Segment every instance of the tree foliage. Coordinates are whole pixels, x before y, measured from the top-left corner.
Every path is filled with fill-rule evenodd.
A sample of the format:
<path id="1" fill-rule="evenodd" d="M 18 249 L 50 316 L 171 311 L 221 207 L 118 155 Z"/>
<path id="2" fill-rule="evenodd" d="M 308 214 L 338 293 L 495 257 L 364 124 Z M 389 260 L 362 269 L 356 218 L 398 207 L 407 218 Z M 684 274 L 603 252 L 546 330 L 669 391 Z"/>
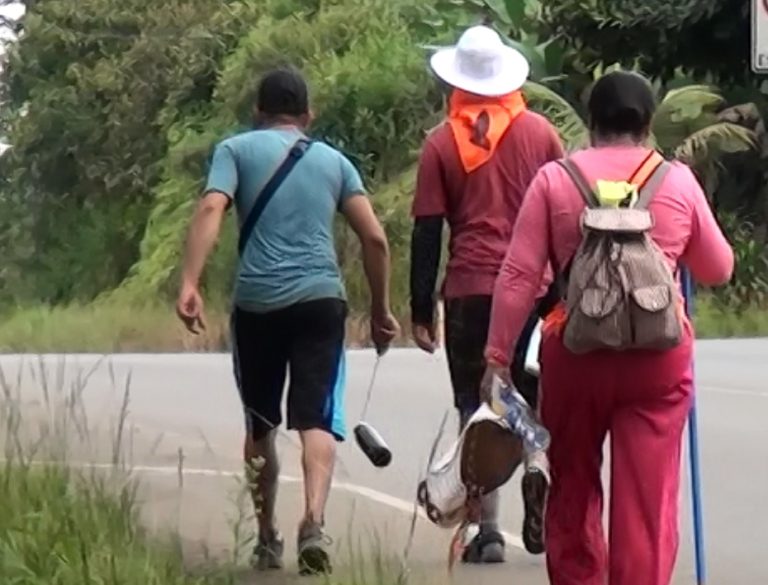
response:
<path id="1" fill-rule="evenodd" d="M 524 90 L 531 107 L 549 117 L 571 149 L 588 142 L 582 97 L 607 64 L 618 63 L 655 75 L 661 103 L 653 128 L 659 148 L 692 164 L 715 196 L 715 203 L 734 216 L 734 238 L 768 225 L 765 185 L 768 143 L 759 108 L 750 103 L 730 108 L 724 96 L 740 95 L 733 83 L 749 85 L 743 48 L 747 0 L 705 0 L 668 3 L 625 0 L 129 0 L 26 0 L 27 15 L 13 26 L 20 36 L 8 49 L 0 82 L 0 132 L 13 146 L 0 160 L 0 296 L 26 302 L 68 303 L 106 296 L 126 301 L 169 297 L 175 290 L 182 239 L 215 142 L 250 126 L 254 85 L 262 71 L 287 63 L 301 67 L 310 81 L 316 119 L 311 133 L 344 151 L 362 171 L 389 236 L 394 256 L 393 297 L 405 311 L 409 233 L 408 208 L 414 180 L 414 161 L 425 132 L 440 118 L 443 103 L 438 85 L 431 81 L 426 64 L 430 47 L 454 42 L 458 31 L 479 22 L 491 23 L 530 60 L 532 76 Z M 354 309 L 364 308 L 366 292 L 356 241 L 339 222 L 338 251 Z M 234 266 L 234 226 L 229 224 L 207 273 L 208 294 L 223 300 L 228 292 Z M 727 83 L 726 95 L 693 79 L 698 75 Z M 737 103 L 751 102 L 755 89 L 747 87 Z M 745 247 L 744 258 L 758 253 Z"/>
<path id="2" fill-rule="evenodd" d="M 148 0 L 41 0 L 28 4 L 20 39 L 11 47 L 3 74 L 4 127 L 14 147 L 2 159 L 3 197 L 0 203 L 0 253 L 12 266 L 1 275 L 0 288 L 16 288 L 23 282 L 20 296 L 54 302 L 88 297 L 119 282 L 135 261 L 138 243 L 143 233 L 153 187 L 158 183 L 168 145 L 164 130 L 211 99 L 221 58 L 230 52 L 258 12 L 256 3 L 243 1 L 177 0 L 159 3 Z"/>
<path id="3" fill-rule="evenodd" d="M 568 44 L 577 50 L 586 64 L 591 65 L 601 62 L 618 62 L 628 66 L 637 63 L 646 74 L 668 80 L 681 70 L 697 77 L 711 77 L 711 81 L 723 85 L 738 83 L 753 83 L 756 79 L 750 72 L 748 63 L 750 31 L 750 0 L 592 0 L 542 0 L 544 21 L 552 34 L 561 36 Z"/>
<path id="4" fill-rule="evenodd" d="M 390 0 L 364 0 L 364 9 L 349 11 L 349 2 L 330 3 L 320 9 L 281 17 L 270 14 L 255 22 L 233 52 L 224 60 L 209 111 L 198 120 L 188 119 L 172 128 L 171 148 L 166 159 L 163 179 L 156 191 L 155 205 L 144 237 L 141 258 L 117 294 L 133 298 L 151 291 L 170 292 L 174 286 L 182 241 L 194 194 L 200 191 L 207 155 L 214 142 L 250 123 L 254 85 L 261 73 L 274 66 L 289 63 L 302 68 L 308 75 L 316 118 L 311 133 L 346 152 L 363 172 L 367 182 L 374 190 L 374 201 L 382 201 L 375 188 L 395 177 L 413 162 L 425 129 L 432 125 L 441 102 L 435 87 L 429 80 L 423 53 L 417 48 L 421 38 L 408 23 L 415 15 Z M 222 294 L 228 288 L 233 268 L 233 230 L 230 226 L 207 275 L 208 290 Z M 340 226 L 339 257 L 348 275 L 358 269 L 355 245 Z M 360 307 L 364 287 L 350 283 L 353 304 Z M 391 238 L 402 237 L 396 233 L 393 221 L 388 226 Z M 391 188 L 386 200 L 395 199 L 396 189 Z"/>

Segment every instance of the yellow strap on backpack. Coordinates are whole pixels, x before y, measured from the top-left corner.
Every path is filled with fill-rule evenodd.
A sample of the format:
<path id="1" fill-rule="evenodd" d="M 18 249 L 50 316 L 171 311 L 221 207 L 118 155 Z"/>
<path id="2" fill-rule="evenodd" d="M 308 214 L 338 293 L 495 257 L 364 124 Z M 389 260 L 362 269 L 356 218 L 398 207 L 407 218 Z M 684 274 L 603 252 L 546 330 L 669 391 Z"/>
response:
<path id="1" fill-rule="evenodd" d="M 601 206 L 610 207 L 618 207 L 629 197 L 629 207 L 633 207 L 637 200 L 639 191 L 656 169 L 663 161 L 663 157 L 656 151 L 652 149 L 628 181 L 615 181 L 597 180 L 596 183 L 595 193 Z"/>
<path id="2" fill-rule="evenodd" d="M 595 193 L 601 206 L 618 208 L 620 204 L 629 198 L 629 206 L 631 207 L 637 199 L 637 187 L 625 181 L 614 181 L 596 180 L 596 186 Z"/>

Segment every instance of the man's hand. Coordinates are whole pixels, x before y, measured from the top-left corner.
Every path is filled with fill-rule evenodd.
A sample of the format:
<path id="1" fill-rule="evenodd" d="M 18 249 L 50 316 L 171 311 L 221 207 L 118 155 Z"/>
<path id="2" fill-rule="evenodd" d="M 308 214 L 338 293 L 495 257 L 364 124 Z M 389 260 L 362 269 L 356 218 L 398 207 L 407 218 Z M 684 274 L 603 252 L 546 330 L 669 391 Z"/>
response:
<path id="1" fill-rule="evenodd" d="M 437 350 L 436 331 L 435 324 L 418 324 L 414 323 L 412 326 L 412 336 L 414 341 L 419 348 L 428 353 L 432 354 Z"/>
<path id="2" fill-rule="evenodd" d="M 345 199 L 341 209 L 359 239 L 362 247 L 363 265 L 371 294 L 371 334 L 373 342 L 379 355 L 385 353 L 392 341 L 400 333 L 400 326 L 392 315 L 389 309 L 389 248 L 386 235 L 376 216 L 368 198 L 361 195 L 354 195 Z"/>
<path id="3" fill-rule="evenodd" d="M 189 228 L 182 270 L 182 284 L 176 306 L 177 315 L 185 325 L 188 331 L 196 335 L 205 330 L 204 305 L 198 286 L 206 260 L 216 241 L 218 236 L 222 220 L 231 200 L 226 194 L 214 190 L 200 200 Z"/>
<path id="4" fill-rule="evenodd" d="M 183 284 L 178 298 L 176 307 L 177 315 L 184 324 L 187 330 L 196 335 L 205 330 L 204 303 L 197 286 L 186 283 Z"/>
<path id="5" fill-rule="evenodd" d="M 492 400 L 492 390 L 494 377 L 499 377 L 503 383 L 511 387 L 513 385 L 510 372 L 509 367 L 490 362 L 487 365 L 481 384 L 480 393 L 481 401 L 490 404 Z"/>
<path id="6" fill-rule="evenodd" d="M 371 336 L 378 355 L 383 355 L 389 348 L 392 341 L 400 334 L 400 327 L 394 316 L 388 311 L 380 316 L 372 316 L 371 321 Z"/>

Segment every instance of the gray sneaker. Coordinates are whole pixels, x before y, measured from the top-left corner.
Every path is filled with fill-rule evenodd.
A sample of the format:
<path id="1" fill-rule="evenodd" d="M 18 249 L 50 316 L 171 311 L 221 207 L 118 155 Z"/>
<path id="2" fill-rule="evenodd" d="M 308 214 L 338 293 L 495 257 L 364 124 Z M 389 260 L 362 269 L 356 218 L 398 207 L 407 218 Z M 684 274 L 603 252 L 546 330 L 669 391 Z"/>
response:
<path id="1" fill-rule="evenodd" d="M 328 549 L 331 545 L 332 541 L 329 536 L 325 533 L 321 525 L 314 523 L 307 523 L 300 528 L 297 547 L 299 571 L 301 575 L 307 575 L 330 574 L 332 570 L 330 560 Z"/>
<path id="2" fill-rule="evenodd" d="M 497 530 L 481 530 L 467 546 L 462 555 L 462 562 L 469 564 L 490 564 L 503 563 L 505 559 L 505 542 L 503 537 Z"/>
<path id="3" fill-rule="evenodd" d="M 259 539 L 252 556 L 252 564 L 257 570 L 262 571 L 282 569 L 283 565 L 284 542 L 281 536 L 276 533 L 268 540 Z"/>

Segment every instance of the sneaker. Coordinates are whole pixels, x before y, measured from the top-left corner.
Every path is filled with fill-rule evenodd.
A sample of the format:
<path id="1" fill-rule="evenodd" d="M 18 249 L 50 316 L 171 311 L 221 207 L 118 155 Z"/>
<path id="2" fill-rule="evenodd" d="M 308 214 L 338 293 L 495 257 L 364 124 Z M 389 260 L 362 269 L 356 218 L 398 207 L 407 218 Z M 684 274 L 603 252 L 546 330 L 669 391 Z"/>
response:
<path id="1" fill-rule="evenodd" d="M 498 531 L 492 530 L 481 530 L 466 547 L 462 555 L 462 562 L 469 564 L 492 564 L 505 562 L 505 542 L 503 537 Z"/>
<path id="2" fill-rule="evenodd" d="M 549 485 L 549 479 L 545 469 L 532 465 L 527 468 L 522 480 L 522 489 L 524 505 L 524 517 L 522 537 L 525 548 L 530 554 L 539 555 L 545 552 L 544 535 L 544 511 Z"/>
<path id="3" fill-rule="evenodd" d="M 283 568 L 283 562 L 284 542 L 282 538 L 279 534 L 275 533 L 269 540 L 260 539 L 254 550 L 252 558 L 252 565 L 259 571 L 275 570 Z"/>
<path id="4" fill-rule="evenodd" d="M 332 543 L 331 539 L 324 531 L 321 525 L 314 523 L 308 523 L 300 528 L 297 547 L 299 571 L 301 575 L 307 575 L 330 574 L 332 570 L 328 550 Z"/>

